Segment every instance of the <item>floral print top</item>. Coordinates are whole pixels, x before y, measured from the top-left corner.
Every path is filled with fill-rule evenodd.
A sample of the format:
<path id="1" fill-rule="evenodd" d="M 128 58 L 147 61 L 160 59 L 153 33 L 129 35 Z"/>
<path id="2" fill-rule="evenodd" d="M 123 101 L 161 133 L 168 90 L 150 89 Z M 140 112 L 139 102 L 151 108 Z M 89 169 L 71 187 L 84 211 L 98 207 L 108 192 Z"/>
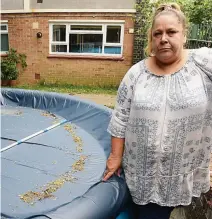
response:
<path id="1" fill-rule="evenodd" d="M 191 50 L 186 64 L 178 71 L 170 75 L 158 76 L 150 72 L 145 65 L 145 61 L 143 60 L 133 66 L 127 73 L 122 81 L 118 90 L 117 101 L 108 129 L 109 133 L 113 136 L 120 138 L 125 138 L 125 148 L 123 158 L 123 167 L 125 172 L 126 180 L 134 202 L 143 205 L 150 202 L 165 206 L 190 205 L 192 197 L 199 197 L 201 193 L 207 192 L 210 187 L 210 173 L 209 169 L 210 157 L 212 146 L 212 49 L 206 48 L 199 48 L 201 49 Z"/>

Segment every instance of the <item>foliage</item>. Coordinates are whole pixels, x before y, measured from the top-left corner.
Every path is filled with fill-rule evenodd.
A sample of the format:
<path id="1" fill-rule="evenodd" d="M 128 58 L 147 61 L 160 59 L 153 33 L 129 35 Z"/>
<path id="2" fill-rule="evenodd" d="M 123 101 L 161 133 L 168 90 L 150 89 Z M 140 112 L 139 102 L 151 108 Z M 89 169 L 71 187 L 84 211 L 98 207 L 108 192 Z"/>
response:
<path id="1" fill-rule="evenodd" d="M 212 1 L 210 0 L 194 0 L 190 6 L 188 10 L 189 10 L 189 14 L 190 22 L 197 24 L 203 23 L 207 23 L 212 21 L 212 11 L 211 13 L 212 7 Z"/>
<path id="2" fill-rule="evenodd" d="M 183 11 L 189 20 L 190 23 L 197 24 L 206 23 L 212 20 L 212 15 L 211 11 L 212 7 L 212 1 L 210 0 L 170 0 L 159 0 L 155 2 L 156 7 L 160 4 L 166 2 L 174 2 L 178 3 L 181 7 Z"/>
<path id="3" fill-rule="evenodd" d="M 1 79 L 4 80 L 13 80 L 17 78 L 18 74 L 18 70 L 15 63 L 13 62 L 8 61 L 10 60 L 5 59 L 1 61 Z"/>
<path id="4" fill-rule="evenodd" d="M 135 23 L 141 28 L 137 29 L 136 33 L 138 37 L 137 41 L 138 40 L 142 41 L 146 36 L 149 26 L 149 25 L 151 21 L 151 15 L 153 12 L 152 2 L 151 4 L 150 1 L 150 0 L 142 0 L 137 3 L 136 6 L 136 12 Z"/>
<path id="5" fill-rule="evenodd" d="M 20 63 L 22 71 L 23 70 L 27 67 L 26 59 L 26 55 L 25 54 L 17 53 L 17 51 L 15 49 L 11 48 L 7 53 L 7 57 L 3 58 L 1 61 L 1 79 L 4 80 L 13 80 L 17 79 L 19 72 L 18 64 Z"/>

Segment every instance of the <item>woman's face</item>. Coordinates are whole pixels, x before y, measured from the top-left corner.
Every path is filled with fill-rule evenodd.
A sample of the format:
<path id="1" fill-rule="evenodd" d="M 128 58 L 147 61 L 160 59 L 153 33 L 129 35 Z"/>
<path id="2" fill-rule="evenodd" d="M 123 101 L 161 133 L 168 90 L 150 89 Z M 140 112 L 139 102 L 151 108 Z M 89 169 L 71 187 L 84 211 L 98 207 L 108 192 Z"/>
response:
<path id="1" fill-rule="evenodd" d="M 173 14 L 167 14 L 165 15 L 159 15 L 155 20 L 152 30 L 152 51 L 156 58 L 157 59 L 161 62 L 166 63 L 171 63 L 175 61 L 180 58 L 182 54 L 183 46 L 186 41 L 185 30 L 184 32 L 183 26 L 179 21 L 179 19 Z"/>

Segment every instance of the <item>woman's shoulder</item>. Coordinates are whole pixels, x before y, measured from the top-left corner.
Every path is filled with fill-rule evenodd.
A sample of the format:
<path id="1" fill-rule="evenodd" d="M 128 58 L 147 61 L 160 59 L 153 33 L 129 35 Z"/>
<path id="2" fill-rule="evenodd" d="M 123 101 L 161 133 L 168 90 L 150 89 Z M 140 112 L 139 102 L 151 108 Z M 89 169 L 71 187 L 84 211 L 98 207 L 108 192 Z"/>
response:
<path id="1" fill-rule="evenodd" d="M 203 70 L 211 79 L 212 77 L 212 48 L 202 47 L 202 48 L 191 50 L 193 59 L 196 66 Z"/>
<path id="2" fill-rule="evenodd" d="M 129 78 L 132 80 L 130 81 L 135 81 L 137 78 L 141 76 L 144 71 L 143 72 L 144 68 L 144 60 L 142 60 L 138 62 L 130 67 L 126 74 L 125 73 L 124 80 L 125 78 Z"/>
<path id="3" fill-rule="evenodd" d="M 199 61 L 205 59 L 212 60 L 212 48 L 204 47 L 200 47 L 202 48 L 195 49 L 191 49 L 189 50 L 191 53 L 195 61 Z"/>
<path id="4" fill-rule="evenodd" d="M 129 71 L 134 72 L 140 72 L 144 67 L 144 63 L 145 59 L 142 60 L 132 65 L 130 69 L 129 70 Z"/>

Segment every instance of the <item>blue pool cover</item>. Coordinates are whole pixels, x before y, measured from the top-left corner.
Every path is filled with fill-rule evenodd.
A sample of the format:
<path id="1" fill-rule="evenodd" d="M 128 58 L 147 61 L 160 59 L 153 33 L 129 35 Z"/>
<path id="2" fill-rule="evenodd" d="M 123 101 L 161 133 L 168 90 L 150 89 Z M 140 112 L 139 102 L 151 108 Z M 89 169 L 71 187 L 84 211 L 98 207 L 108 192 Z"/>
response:
<path id="1" fill-rule="evenodd" d="M 110 151 L 110 135 L 106 132 L 112 111 L 107 108 L 73 96 L 60 94 L 27 90 L 5 88 L 0 90 L 2 94 L 1 101 L 1 118 L 2 129 L 1 140 L 1 201 L 1 218 L 18 218 L 22 219 L 31 218 L 74 219 L 107 219 L 116 218 L 128 201 L 129 195 L 123 174 L 121 177 L 114 176 L 106 182 L 101 181 L 106 165 L 106 161 Z M 21 140 L 36 133 L 39 134 L 21 143 Z M 12 144 L 17 141 L 20 143 L 6 150 L 3 150 Z M 38 132 L 53 126 L 55 127 L 40 134 Z M 58 126 L 62 120 L 64 123 Z"/>

